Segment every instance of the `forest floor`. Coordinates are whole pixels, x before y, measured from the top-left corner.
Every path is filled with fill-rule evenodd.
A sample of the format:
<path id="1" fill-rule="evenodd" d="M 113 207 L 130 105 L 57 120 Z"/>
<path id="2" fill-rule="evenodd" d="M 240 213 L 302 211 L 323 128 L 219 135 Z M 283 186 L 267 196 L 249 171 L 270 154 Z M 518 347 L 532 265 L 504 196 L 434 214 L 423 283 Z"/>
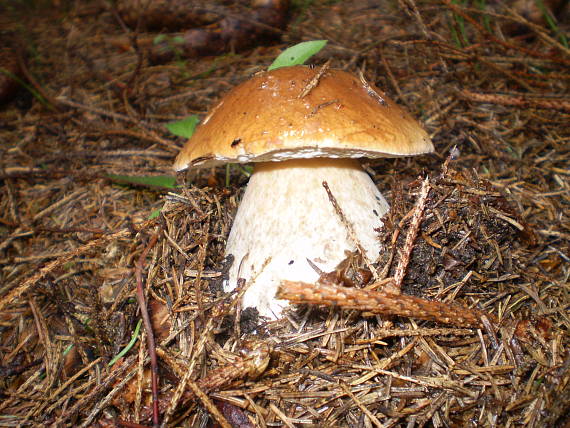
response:
<path id="1" fill-rule="evenodd" d="M 547 21 L 539 10 L 529 15 L 524 7 L 511 9 L 494 2 L 427 0 L 291 1 L 287 28 L 221 53 L 196 52 L 155 61 L 150 54 L 156 35 L 122 25 L 119 12 L 106 2 L 54 1 L 9 2 L 0 8 L 1 37 L 12 42 L 17 73 L 26 86 L 0 104 L 0 426 L 153 426 L 149 353 L 136 288 L 143 285 L 151 315 L 158 369 L 159 422 L 165 426 L 512 427 L 567 427 L 570 416 L 570 98 L 569 11 L 555 12 Z M 232 87 L 267 67 L 287 45 L 325 38 L 329 44 L 308 62 L 320 66 L 330 59 L 332 67 L 363 74 L 421 122 L 434 142 L 436 153 L 412 158 L 370 160 L 363 165 L 393 206 L 379 235 L 386 252 L 370 267 L 353 257 L 336 278 L 381 294 L 367 269 L 371 267 L 390 279 L 401 268 L 403 294 L 487 313 L 475 327 L 333 307 L 299 306 L 278 321 L 269 322 L 248 311 L 236 311 L 236 294 L 223 294 L 220 285 L 225 270 L 224 247 L 235 211 L 248 179 L 245 169 L 234 166 L 194 171 L 176 178 L 171 165 L 185 140 L 170 133 L 165 125 L 196 114 L 200 119 Z M 249 6 L 221 0 L 202 12 L 210 22 L 246 13 Z M 424 178 L 429 178 L 424 211 L 416 209 Z M 409 263 L 405 265 L 407 232 L 418 226 L 417 236 L 408 243 Z M 7 70 L 7 50 L 3 50 L 0 66 Z"/>

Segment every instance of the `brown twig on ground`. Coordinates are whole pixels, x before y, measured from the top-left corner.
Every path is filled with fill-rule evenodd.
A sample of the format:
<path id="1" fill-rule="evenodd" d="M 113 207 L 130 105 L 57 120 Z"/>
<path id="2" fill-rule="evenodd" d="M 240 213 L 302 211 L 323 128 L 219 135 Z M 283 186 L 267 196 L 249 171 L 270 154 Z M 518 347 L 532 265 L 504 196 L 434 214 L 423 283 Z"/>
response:
<path id="1" fill-rule="evenodd" d="M 152 394 L 153 406 L 153 426 L 158 428 L 159 424 L 158 391 L 158 364 L 154 336 L 144 294 L 142 271 L 144 267 L 146 257 L 148 253 L 156 243 L 158 239 L 158 233 L 155 233 L 148 244 L 142 252 L 136 265 L 135 274 L 137 285 L 137 291 L 136 295 L 146 332 L 148 350 L 151 363 Z"/>
<path id="2" fill-rule="evenodd" d="M 484 94 L 464 89 L 458 92 L 460 96 L 471 101 L 482 103 L 495 104 L 509 106 L 514 106 L 522 108 L 532 108 L 561 111 L 570 113 L 570 103 L 564 99 L 553 99 L 549 100 L 545 99 L 537 99 L 529 98 L 521 94 L 517 96 L 497 94 Z"/>
<path id="3" fill-rule="evenodd" d="M 301 282 L 287 281 L 282 281 L 276 296 L 281 299 L 286 299 L 293 303 L 332 306 L 337 306 L 347 309 L 354 309 L 384 315 L 391 315 L 415 318 L 463 327 L 474 327 L 483 328 L 482 315 L 491 320 L 497 322 L 494 316 L 475 309 L 445 303 L 437 301 L 430 301 L 418 297 L 381 291 L 372 291 L 323 283 L 309 284 Z"/>
<path id="4" fill-rule="evenodd" d="M 197 383 L 189 379 L 187 385 L 194 395 L 202 404 L 206 408 L 209 413 L 219 425 L 223 428 L 232 428 L 232 427 L 221 412 L 219 410 L 214 403 L 203 390 L 199 387 Z"/>
<path id="5" fill-rule="evenodd" d="M 116 423 L 118 427 L 131 428 L 149 428 L 147 427 L 149 426 L 136 423 L 125 421 L 119 419 L 119 420 L 116 421 Z"/>
<path id="6" fill-rule="evenodd" d="M 372 422 L 376 427 L 380 428 L 384 428 L 384 424 L 381 423 L 376 416 L 375 417 L 372 413 L 351 390 L 349 386 L 345 382 L 341 381 L 339 385 L 344 392 L 353 400 L 358 407 Z"/>
<path id="7" fill-rule="evenodd" d="M 414 208 L 414 213 L 411 220 L 409 229 L 407 233 L 406 238 L 394 276 L 394 281 L 393 285 L 400 291 L 414 245 L 415 240 L 422 221 L 425 205 L 430 188 L 428 178 L 423 180 L 422 185 L 418 199 Z"/>

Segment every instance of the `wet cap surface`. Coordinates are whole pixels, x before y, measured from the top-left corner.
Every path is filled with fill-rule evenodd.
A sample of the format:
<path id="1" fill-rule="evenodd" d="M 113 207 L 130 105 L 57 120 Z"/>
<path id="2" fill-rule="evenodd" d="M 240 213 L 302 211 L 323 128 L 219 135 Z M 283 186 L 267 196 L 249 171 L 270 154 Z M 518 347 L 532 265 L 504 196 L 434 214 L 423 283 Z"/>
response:
<path id="1" fill-rule="evenodd" d="M 183 148 L 175 161 L 174 168 L 180 170 L 195 166 L 213 166 L 229 162 L 260 162 L 319 157 L 346 158 L 366 157 L 370 158 L 404 156 L 433 152 L 433 146 L 427 134 L 417 121 L 373 85 L 369 85 L 350 73 L 331 69 L 325 71 L 317 80 L 320 67 L 296 66 L 259 73 L 233 89 L 215 106 Z"/>

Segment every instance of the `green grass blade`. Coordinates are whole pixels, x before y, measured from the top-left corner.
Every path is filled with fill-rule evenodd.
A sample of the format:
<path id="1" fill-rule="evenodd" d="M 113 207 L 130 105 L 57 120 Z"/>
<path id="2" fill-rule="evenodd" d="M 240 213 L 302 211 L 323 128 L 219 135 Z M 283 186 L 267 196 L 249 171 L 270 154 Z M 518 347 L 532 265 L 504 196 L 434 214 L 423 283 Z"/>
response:
<path id="1" fill-rule="evenodd" d="M 113 365 L 131 349 L 134 345 L 139 336 L 140 330 L 142 324 L 142 320 L 139 320 L 130 340 L 128 344 L 111 360 L 108 364 L 109 367 Z"/>
<path id="2" fill-rule="evenodd" d="M 565 34 L 561 31 L 552 15 L 545 5 L 543 0 L 535 0 L 535 3 L 541 12 L 548 25 L 551 29 L 558 37 L 561 43 L 565 48 L 569 48 L 568 40 Z"/>
<path id="3" fill-rule="evenodd" d="M 9 71 L 2 67 L 0 67 L 0 73 L 5 75 L 15 81 L 20 85 L 30 92 L 41 104 L 48 108 L 53 109 L 51 105 L 43 96 L 30 85 Z"/>

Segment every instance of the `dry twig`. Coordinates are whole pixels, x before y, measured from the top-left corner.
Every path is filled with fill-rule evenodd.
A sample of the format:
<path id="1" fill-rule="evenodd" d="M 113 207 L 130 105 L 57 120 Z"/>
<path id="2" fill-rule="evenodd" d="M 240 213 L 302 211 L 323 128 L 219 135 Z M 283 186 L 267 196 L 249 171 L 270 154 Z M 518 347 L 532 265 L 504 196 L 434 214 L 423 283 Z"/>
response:
<path id="1" fill-rule="evenodd" d="M 329 199 L 337 215 L 346 229 L 350 237 L 351 238 L 368 268 L 376 280 L 380 280 L 378 274 L 372 263 L 367 256 L 366 252 L 357 238 L 356 234 L 354 231 L 353 225 L 350 222 L 346 217 L 339 204 L 329 187 L 327 182 L 323 180 L 322 185 L 327 193 Z"/>
<path id="2" fill-rule="evenodd" d="M 158 363 L 154 338 L 152 327 L 144 293 L 144 288 L 143 284 L 142 271 L 144 267 L 146 257 L 148 253 L 156 243 L 158 239 L 158 233 L 155 233 L 148 244 L 142 252 L 136 265 L 135 273 L 137 285 L 137 291 L 136 295 L 146 332 L 148 350 L 151 363 L 151 368 L 153 412 L 153 426 L 158 428 L 159 424 L 158 393 Z"/>
<path id="3" fill-rule="evenodd" d="M 570 113 L 570 103 L 564 99 L 540 99 L 530 98 L 521 94 L 522 95 L 517 96 L 497 94 L 480 93 L 464 89 L 458 92 L 460 96 L 468 100 L 476 102 L 518 107 L 522 109 L 531 108 L 562 111 Z"/>
<path id="4" fill-rule="evenodd" d="M 425 178 L 422 183 L 420 193 L 414 209 L 414 213 L 410 223 L 409 229 L 407 233 L 406 238 L 394 276 L 394 286 L 399 290 L 402 284 L 414 245 L 415 240 L 422 221 L 425 205 L 429 191 L 429 179 Z"/>
<path id="5" fill-rule="evenodd" d="M 298 96 L 297 98 L 301 99 L 308 95 L 319 83 L 320 80 L 324 75 L 330 66 L 331 60 L 329 59 L 318 71 L 315 75 L 306 85 Z"/>
<path id="6" fill-rule="evenodd" d="M 331 306 L 338 306 L 345 309 L 352 309 L 384 315 L 394 315 L 427 320 L 464 327 L 472 327 L 483 328 L 481 317 L 485 315 L 496 323 L 495 317 L 478 310 L 436 301 L 431 301 L 412 296 L 381 291 L 372 291 L 321 283 L 311 284 L 289 281 L 282 281 L 276 297 L 298 304 L 307 304 Z"/>

